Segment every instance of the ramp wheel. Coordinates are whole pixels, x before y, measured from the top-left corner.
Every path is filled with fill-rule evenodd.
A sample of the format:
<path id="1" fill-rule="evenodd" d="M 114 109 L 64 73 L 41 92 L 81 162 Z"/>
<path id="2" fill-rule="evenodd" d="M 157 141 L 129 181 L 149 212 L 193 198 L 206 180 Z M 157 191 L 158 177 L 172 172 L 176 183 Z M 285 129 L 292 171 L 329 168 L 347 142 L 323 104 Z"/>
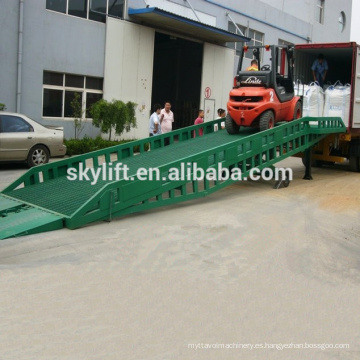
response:
<path id="1" fill-rule="evenodd" d="M 239 133 L 239 128 L 240 128 L 231 117 L 228 113 L 226 116 L 225 123 L 225 127 L 228 133 L 231 134 L 235 134 Z"/>
<path id="2" fill-rule="evenodd" d="M 259 126 L 261 131 L 267 130 L 273 128 L 275 124 L 275 118 L 274 113 L 270 110 L 266 110 L 260 117 L 260 124 Z"/>

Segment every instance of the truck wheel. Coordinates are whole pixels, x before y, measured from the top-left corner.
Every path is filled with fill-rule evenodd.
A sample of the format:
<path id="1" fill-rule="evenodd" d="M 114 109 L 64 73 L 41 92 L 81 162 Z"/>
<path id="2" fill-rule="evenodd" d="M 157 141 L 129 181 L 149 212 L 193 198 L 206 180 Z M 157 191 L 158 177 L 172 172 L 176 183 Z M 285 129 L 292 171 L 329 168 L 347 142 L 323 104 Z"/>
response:
<path id="1" fill-rule="evenodd" d="M 359 172 L 360 172 L 360 139 L 355 139 L 357 140 L 353 140 L 350 142 L 349 157 L 349 163 L 350 171 Z"/>
<path id="2" fill-rule="evenodd" d="M 273 128 L 275 124 L 275 120 L 274 113 L 270 110 L 266 110 L 260 117 L 260 121 L 259 125 L 260 131 L 262 131 Z"/>
<path id="3" fill-rule="evenodd" d="M 240 128 L 231 117 L 228 113 L 226 116 L 225 123 L 225 127 L 228 133 L 231 134 L 235 134 L 239 133 L 239 128 Z"/>
<path id="4" fill-rule="evenodd" d="M 41 145 L 35 145 L 29 152 L 27 160 L 28 166 L 31 167 L 40 165 L 48 163 L 50 155 L 48 150 L 45 146 Z"/>
<path id="5" fill-rule="evenodd" d="M 349 163 L 350 171 L 356 172 L 360 172 L 360 156 L 350 155 L 349 159 Z"/>
<path id="6" fill-rule="evenodd" d="M 300 101 L 298 101 L 295 106 L 294 111 L 294 115 L 293 120 L 298 119 L 302 117 L 302 105 Z"/>

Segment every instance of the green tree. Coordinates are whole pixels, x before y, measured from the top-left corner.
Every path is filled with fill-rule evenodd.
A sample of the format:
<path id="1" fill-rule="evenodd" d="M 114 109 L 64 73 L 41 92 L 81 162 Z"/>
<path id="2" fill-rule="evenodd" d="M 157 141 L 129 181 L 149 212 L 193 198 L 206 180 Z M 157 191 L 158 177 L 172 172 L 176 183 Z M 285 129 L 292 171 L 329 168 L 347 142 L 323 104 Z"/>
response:
<path id="1" fill-rule="evenodd" d="M 74 119 L 74 123 L 75 137 L 76 140 L 83 130 L 85 126 L 85 124 L 83 121 L 83 116 L 84 110 L 83 112 L 82 106 L 81 97 L 79 93 L 75 92 L 74 97 L 70 104 L 72 111 L 72 115 Z"/>
<path id="2" fill-rule="evenodd" d="M 99 100 L 99 101 L 92 105 L 90 111 L 93 121 L 93 125 L 101 129 L 102 133 L 109 133 L 109 140 L 111 140 L 112 132 L 113 128 L 116 135 L 121 135 L 124 131 L 129 132 L 131 128 L 137 127 L 135 113 L 136 103 L 130 102 L 125 103 L 119 100 L 113 100 L 109 102 L 103 99 Z"/>
<path id="3" fill-rule="evenodd" d="M 6 108 L 5 104 L 1 103 L 0 104 L 0 111 L 5 111 L 6 109 Z"/>

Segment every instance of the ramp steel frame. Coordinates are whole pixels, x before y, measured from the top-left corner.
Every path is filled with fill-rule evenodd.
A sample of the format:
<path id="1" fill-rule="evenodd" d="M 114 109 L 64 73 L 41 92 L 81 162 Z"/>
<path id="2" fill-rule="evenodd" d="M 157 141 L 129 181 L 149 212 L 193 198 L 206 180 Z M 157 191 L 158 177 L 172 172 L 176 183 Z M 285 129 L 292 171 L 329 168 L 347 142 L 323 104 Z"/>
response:
<path id="1" fill-rule="evenodd" d="M 194 176 L 184 176 L 177 180 L 172 180 L 171 173 L 172 169 L 184 170 L 184 165 L 191 170 L 195 164 L 198 169 L 220 171 L 225 168 L 230 171 L 236 168 L 241 170 L 242 178 L 248 178 L 251 170 L 256 167 L 261 171 L 288 157 L 308 149 L 327 135 L 346 131 L 345 125 L 340 118 L 301 118 L 288 123 L 284 123 L 261 133 L 251 129 L 246 129 L 237 135 L 228 135 L 226 130 L 220 130 L 222 119 L 184 128 L 160 136 L 152 137 L 65 159 L 30 169 L 10 185 L 4 189 L 0 195 L 0 239 L 20 235 L 57 229 L 63 226 L 74 229 L 95 221 L 112 219 L 112 218 L 206 196 L 235 182 L 231 177 L 225 180 L 194 180 Z M 98 169 L 105 164 L 111 164 L 113 170 L 118 163 L 126 164 L 130 170 L 128 181 L 123 175 L 117 180 L 100 179 L 91 186 L 91 181 L 69 180 L 67 177 L 69 169 L 93 168 Z M 160 179 L 142 180 L 136 172 L 140 167 L 156 169 L 161 174 Z M 15 217 L 22 218 L 30 215 L 26 225 L 19 225 Z M 40 226 L 34 219 L 42 218 Z M 204 136 L 199 136 L 199 131 L 202 127 Z M 170 145 L 164 146 L 168 138 Z M 195 131 L 196 137 L 191 136 Z"/>

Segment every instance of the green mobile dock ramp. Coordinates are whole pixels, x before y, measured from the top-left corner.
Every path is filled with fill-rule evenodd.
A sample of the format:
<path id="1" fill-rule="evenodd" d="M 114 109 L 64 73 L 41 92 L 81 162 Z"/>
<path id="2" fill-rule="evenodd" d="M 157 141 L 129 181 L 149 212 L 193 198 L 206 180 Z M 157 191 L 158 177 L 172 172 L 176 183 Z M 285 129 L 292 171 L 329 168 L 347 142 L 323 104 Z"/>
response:
<path id="1" fill-rule="evenodd" d="M 230 135 L 224 130 L 214 131 L 214 124 L 220 129 L 221 119 L 177 130 L 160 136 L 152 137 L 65 159 L 30 169 L 0 193 L 0 239 L 58 229 L 64 227 L 74 229 L 95 221 L 106 220 L 128 214 L 205 196 L 223 188 L 236 181 L 230 178 L 226 180 L 194 180 L 192 176 L 184 176 L 177 180 L 172 180 L 173 169 L 184 170 L 184 166 L 191 169 L 194 164 L 203 170 L 225 168 L 232 170 L 235 166 L 240 169 L 243 177 L 248 177 L 251 169 L 256 167 L 260 170 L 272 166 L 277 162 L 309 148 L 330 133 L 338 133 L 347 131 L 341 118 L 302 118 L 288 123 L 281 124 L 267 131 L 259 132 L 253 129 L 242 129 L 238 135 Z M 117 180 L 114 171 L 105 176 L 101 175 L 98 181 L 92 185 L 93 178 L 90 173 L 85 173 L 90 180 L 69 180 L 67 175 L 72 174 L 81 169 L 92 168 L 96 171 L 105 170 L 104 164 L 113 171 L 119 162 L 119 167 L 128 166 L 128 180 L 122 170 Z M 142 180 L 136 176 L 139 168 L 159 169 L 160 179 Z M 170 141 L 170 145 L 164 147 L 166 138 Z M 203 136 L 199 136 L 199 128 L 203 128 Z M 197 137 L 191 137 L 195 130 Z"/>

